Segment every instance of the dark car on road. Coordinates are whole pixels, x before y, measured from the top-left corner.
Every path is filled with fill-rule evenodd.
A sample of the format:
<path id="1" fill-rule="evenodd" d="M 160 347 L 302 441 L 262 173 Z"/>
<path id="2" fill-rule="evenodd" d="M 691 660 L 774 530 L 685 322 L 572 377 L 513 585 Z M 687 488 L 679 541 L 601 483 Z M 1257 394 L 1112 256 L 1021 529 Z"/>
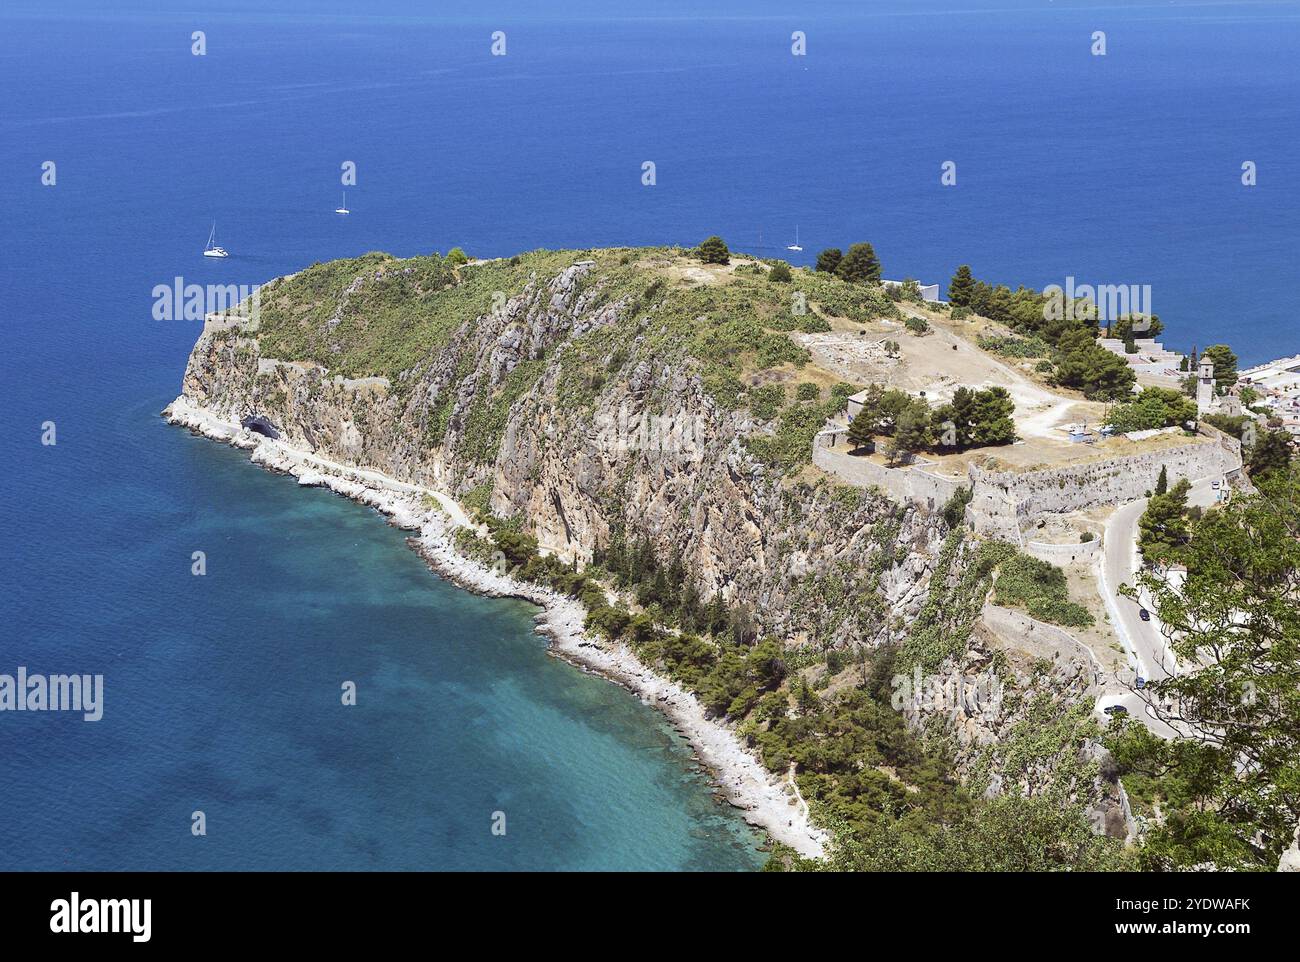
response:
<path id="1" fill-rule="evenodd" d="M 1116 716 L 1123 716 L 1128 715 L 1128 710 L 1124 705 L 1109 705 L 1103 709 L 1104 713 L 1113 717 Z"/>
<path id="2" fill-rule="evenodd" d="M 1146 622 L 1150 622 L 1150 612 L 1144 608 L 1140 608 L 1139 612 L 1139 616 L 1142 621 Z"/>

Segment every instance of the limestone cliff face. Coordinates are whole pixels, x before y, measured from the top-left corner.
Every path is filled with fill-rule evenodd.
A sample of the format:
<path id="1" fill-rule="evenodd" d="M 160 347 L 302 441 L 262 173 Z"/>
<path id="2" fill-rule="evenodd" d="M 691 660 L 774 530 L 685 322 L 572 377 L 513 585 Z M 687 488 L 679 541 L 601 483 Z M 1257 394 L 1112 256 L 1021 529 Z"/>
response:
<path id="1" fill-rule="evenodd" d="M 264 414 L 288 442 L 319 456 L 465 496 L 491 489 L 490 508 L 500 516 L 520 516 L 544 548 L 588 562 L 619 519 L 630 534 L 647 534 L 663 559 L 679 550 L 706 598 L 719 589 L 728 600 L 749 605 L 765 631 L 826 646 L 899 638 L 924 598 L 931 562 L 946 529 L 938 517 L 832 484 L 784 484 L 746 451 L 741 438 L 764 428 L 745 411 L 727 411 L 712 401 L 692 366 L 643 351 L 641 331 L 628 327 L 626 302 L 600 300 L 588 266 L 578 263 L 549 278 L 538 277 L 487 313 L 464 318 L 445 347 L 418 358 L 396 381 L 375 377 L 347 379 L 317 363 L 265 355 L 257 331 L 210 322 L 193 350 L 184 378 L 183 395 L 228 420 Z M 577 361 L 575 341 L 618 324 L 626 336 L 609 338 L 609 352 Z"/>
<path id="2" fill-rule="evenodd" d="M 544 549 L 589 562 L 620 524 L 629 536 L 648 536 L 663 561 L 679 553 L 699 592 L 749 607 L 762 633 L 820 650 L 904 640 L 931 597 L 932 582 L 960 582 L 972 551 L 968 543 L 941 562 L 949 528 L 937 513 L 900 505 L 873 489 L 847 487 L 811 468 L 774 472 L 746 447 L 747 436 L 772 436 L 777 427 L 742 408 L 726 408 L 706 386 L 710 370 L 694 356 L 666 348 L 659 306 L 612 283 L 590 260 L 530 274 L 518 289 L 492 292 L 491 309 L 453 315 L 443 337 L 384 370 L 343 366 L 348 349 L 341 324 L 364 329 L 365 315 L 348 320 L 344 302 L 390 280 L 403 262 L 395 261 L 358 273 L 332 308 L 314 312 L 292 302 L 277 307 L 312 356 L 276 356 L 275 328 L 210 319 L 184 372 L 183 395 L 226 422 L 264 415 L 287 442 L 318 457 L 444 491 L 470 505 L 487 505 L 497 516 L 518 518 Z M 1017 774 L 980 753 L 1029 718 L 1023 696 L 976 720 L 960 710 L 911 714 L 918 728 L 935 718 L 954 741 L 959 771 L 988 778 L 992 793 L 1005 778 L 1033 784 L 1051 777 L 1051 762 Z M 1034 680 L 1062 706 L 1087 696 L 1090 680 L 1067 673 Z M 943 667 L 975 677 L 986 668 L 991 650 L 977 643 L 960 659 Z M 1122 834 L 1110 804 L 1104 816 L 1112 833 Z M 1098 779 L 1091 794 L 1108 799 L 1113 793 Z M 331 370 L 334 355 L 350 378 Z M 983 599 L 975 597 L 965 631 Z M 277 284 L 267 294 L 277 305 Z"/>
<path id="3" fill-rule="evenodd" d="M 1008 792 L 1031 795 L 1053 790 L 1070 803 L 1082 804 L 1095 831 L 1120 839 L 1132 838 L 1139 831 L 1113 759 L 1100 742 L 1100 728 L 1091 712 L 1102 687 L 1101 669 L 1083 646 L 1060 630 L 1012 610 L 985 604 L 963 654 L 947 658 L 933 674 L 948 686 L 937 698 L 928 690 L 905 707 L 911 726 L 936 733 L 945 741 L 955 768 L 972 789 L 990 798 Z"/>

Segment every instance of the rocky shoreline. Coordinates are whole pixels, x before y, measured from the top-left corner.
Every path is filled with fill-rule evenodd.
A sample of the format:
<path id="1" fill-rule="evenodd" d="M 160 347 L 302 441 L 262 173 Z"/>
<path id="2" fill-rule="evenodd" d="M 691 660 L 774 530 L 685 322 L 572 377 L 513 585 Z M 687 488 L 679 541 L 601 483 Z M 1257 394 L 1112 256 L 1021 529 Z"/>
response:
<path id="1" fill-rule="evenodd" d="M 699 760 L 709 769 L 726 801 L 743 812 L 745 820 L 805 857 L 823 858 L 828 837 L 812 825 L 790 782 L 773 777 L 727 726 L 709 717 L 693 694 L 644 665 L 624 644 L 588 637 L 584 631 L 585 609 L 578 601 L 543 587 L 513 579 L 464 556 L 454 547 L 454 529 L 470 523 L 459 505 L 443 493 L 398 481 L 376 472 L 334 462 L 249 431 L 219 417 L 182 395 L 161 413 L 171 423 L 188 428 L 191 432 L 250 451 L 253 463 L 296 477 L 300 485 L 323 486 L 381 512 L 396 526 L 415 533 L 409 541 L 434 572 L 463 588 L 485 596 L 521 598 L 541 607 L 535 631 L 548 637 L 550 652 L 584 671 L 595 673 L 620 685 L 663 713 L 692 746 Z"/>

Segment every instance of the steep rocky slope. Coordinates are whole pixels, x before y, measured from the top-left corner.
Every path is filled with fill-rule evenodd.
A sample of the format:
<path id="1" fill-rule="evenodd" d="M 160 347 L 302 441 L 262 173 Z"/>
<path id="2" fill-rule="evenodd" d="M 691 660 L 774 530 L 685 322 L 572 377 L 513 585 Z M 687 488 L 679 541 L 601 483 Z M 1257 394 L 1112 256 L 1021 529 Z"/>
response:
<path id="1" fill-rule="evenodd" d="M 329 459 L 377 469 L 400 480 L 437 487 L 505 517 L 520 517 L 544 547 L 588 563 L 617 521 L 649 537 L 664 556 L 680 551 L 704 594 L 750 605 L 763 626 L 783 636 L 798 636 L 811 624 L 823 645 L 897 637 L 922 601 L 929 564 L 945 531 L 940 519 L 816 479 L 790 483 L 790 474 L 748 450 L 744 439 L 775 430 L 743 405 L 755 382 L 793 385 L 801 380 L 799 351 L 782 334 L 790 358 L 761 369 L 728 326 L 745 306 L 777 311 L 786 294 L 767 281 L 722 269 L 691 285 L 673 277 L 678 258 L 641 252 L 634 265 L 622 264 L 617 251 L 578 263 L 580 255 L 531 255 L 515 265 L 503 261 L 459 268 L 464 280 L 377 256 L 314 268 L 263 289 L 259 331 L 210 324 L 196 346 L 185 374 L 183 395 L 229 420 L 262 414 L 290 442 Z M 412 341 L 412 354 L 393 362 L 379 352 L 409 336 L 403 322 L 381 331 L 366 309 L 375 300 L 430 297 L 423 281 L 460 294 L 452 304 L 436 304 L 427 345 Z M 690 356 L 687 337 L 721 344 L 714 364 Z M 483 312 L 454 315 L 472 284 L 485 301 Z M 871 618 L 836 608 L 864 595 L 877 607 Z M 820 383 L 818 402 L 801 402 L 815 428 L 828 390 Z M 334 288 L 312 276 L 329 271 Z"/>
<path id="2" fill-rule="evenodd" d="M 966 649 L 988 588 L 977 545 L 953 531 L 941 514 L 898 505 L 878 493 L 837 484 L 809 465 L 812 435 L 853 389 L 811 363 L 789 332 L 856 331 L 860 322 L 896 311 L 879 290 L 800 270 L 789 283 L 773 283 L 757 263 L 705 266 L 673 250 L 609 250 L 585 252 L 538 252 L 507 260 L 457 264 L 436 256 L 399 260 L 380 254 L 312 267 L 262 288 L 252 321 L 210 319 L 189 360 L 182 390 L 187 402 L 228 423 L 260 415 L 292 448 L 446 493 L 534 535 L 543 549 L 575 564 L 596 561 L 614 538 L 646 540 L 662 563 L 674 558 L 703 599 L 718 597 L 753 620 L 759 636 L 779 638 L 792 668 L 831 662 L 827 653 L 874 649 L 889 641 L 927 671 L 984 671 L 988 648 Z M 934 717 L 960 772 L 979 777 L 979 789 L 996 795 L 1005 779 L 1031 792 L 1051 781 L 1055 756 L 1049 751 L 1037 767 L 978 751 L 1035 716 L 1042 706 L 1028 695 L 1005 700 L 976 732 L 960 709 L 909 715 L 918 730 Z M 1086 704 L 1095 678 L 1067 671 L 1062 676 L 1003 661 L 1012 689 L 1051 690 L 1054 705 Z M 1080 804 L 1120 805 L 1092 769 L 1069 788 Z M 1085 709 L 1070 753 L 1092 751 Z M 1112 812 L 1100 818 L 1111 835 L 1126 834 Z"/>

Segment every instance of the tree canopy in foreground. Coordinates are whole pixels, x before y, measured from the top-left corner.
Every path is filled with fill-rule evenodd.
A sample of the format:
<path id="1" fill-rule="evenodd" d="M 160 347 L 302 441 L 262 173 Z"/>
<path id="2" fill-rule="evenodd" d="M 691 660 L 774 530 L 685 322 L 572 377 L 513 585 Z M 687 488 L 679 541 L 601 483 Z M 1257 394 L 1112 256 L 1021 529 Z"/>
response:
<path id="1" fill-rule="evenodd" d="M 1187 575 L 1145 573 L 1141 578 L 1179 662 L 1179 673 L 1143 693 L 1154 714 L 1187 736 L 1166 742 L 1132 721 L 1118 725 L 1108 742 L 1123 770 L 1146 786 L 1161 813 L 1142 850 L 1142 859 L 1151 868 L 1179 868 L 1211 862 L 1221 868 L 1272 869 L 1293 839 L 1300 816 L 1300 474 L 1293 470 L 1261 481 L 1259 493 L 1241 496 L 1195 521 L 1179 554 Z"/>

